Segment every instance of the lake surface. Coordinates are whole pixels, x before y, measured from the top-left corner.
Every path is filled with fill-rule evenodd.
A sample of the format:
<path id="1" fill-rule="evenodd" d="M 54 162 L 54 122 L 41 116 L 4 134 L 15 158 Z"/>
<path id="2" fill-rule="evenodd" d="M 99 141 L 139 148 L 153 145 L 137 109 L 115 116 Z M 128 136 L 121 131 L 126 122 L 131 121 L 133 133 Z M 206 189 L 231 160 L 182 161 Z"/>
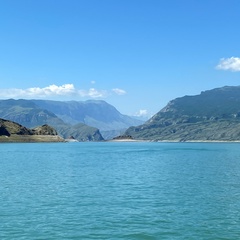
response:
<path id="1" fill-rule="evenodd" d="M 20 240 L 31 239 L 147 239 L 213 239 L 231 239 L 235 240 L 240 238 L 240 143 L 126 143 L 106 142 L 104 143 L 64 143 L 0 144 L 0 240 L 16 239 Z"/>

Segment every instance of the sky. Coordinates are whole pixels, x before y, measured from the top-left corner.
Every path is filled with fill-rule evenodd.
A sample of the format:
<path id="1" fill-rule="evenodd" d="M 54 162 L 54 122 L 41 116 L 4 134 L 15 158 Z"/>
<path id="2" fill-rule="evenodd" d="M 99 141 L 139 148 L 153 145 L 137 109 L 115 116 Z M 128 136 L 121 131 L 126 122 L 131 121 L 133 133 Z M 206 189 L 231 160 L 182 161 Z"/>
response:
<path id="1" fill-rule="evenodd" d="M 240 21 L 239 13 L 240 9 L 240 0 L 234 0 L 62 0 L 0 0 L 0 99 L 48 99 L 66 101 L 72 100 L 83 101 L 91 99 L 103 100 L 114 106 L 123 114 L 149 117 L 161 110 L 170 100 L 187 95 L 197 95 L 202 91 L 225 86 L 240 86 L 240 35 L 239 31 Z"/>

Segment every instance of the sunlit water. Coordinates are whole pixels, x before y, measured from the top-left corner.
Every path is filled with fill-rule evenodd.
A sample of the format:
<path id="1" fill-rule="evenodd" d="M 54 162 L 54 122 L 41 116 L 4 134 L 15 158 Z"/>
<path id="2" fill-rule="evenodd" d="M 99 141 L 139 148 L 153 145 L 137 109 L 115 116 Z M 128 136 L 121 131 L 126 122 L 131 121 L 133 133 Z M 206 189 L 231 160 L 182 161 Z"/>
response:
<path id="1" fill-rule="evenodd" d="M 108 143 L 100 143 L 0 144 L 0 239 L 147 239 L 214 239 L 240 239 L 240 144 L 234 143 L 229 144 L 225 143 Z"/>

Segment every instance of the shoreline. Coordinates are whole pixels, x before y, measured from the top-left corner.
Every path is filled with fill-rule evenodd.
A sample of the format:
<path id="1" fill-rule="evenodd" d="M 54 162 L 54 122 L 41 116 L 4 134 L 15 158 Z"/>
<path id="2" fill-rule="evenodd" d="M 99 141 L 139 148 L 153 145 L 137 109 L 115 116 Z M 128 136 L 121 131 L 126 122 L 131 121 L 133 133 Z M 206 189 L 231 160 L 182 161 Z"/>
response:
<path id="1" fill-rule="evenodd" d="M 15 135 L 14 133 L 14 135 L 7 137 L 9 136 L 0 136 L 0 143 L 41 143 L 41 142 L 45 143 L 50 142 L 54 143 L 61 142 L 65 142 L 65 140 L 61 137 L 58 135 Z"/>
<path id="2" fill-rule="evenodd" d="M 82 142 L 80 141 L 69 139 L 64 139 L 58 135 L 14 135 L 9 137 L 7 136 L 0 136 L 0 143 L 36 143 L 41 142 L 45 143 L 50 142 L 56 142 L 54 143 L 61 142 L 69 143 L 74 142 Z M 153 140 L 133 139 L 110 139 L 112 140 L 98 141 L 91 141 L 94 142 L 111 142 L 134 143 L 138 143 L 142 142 L 149 143 L 240 143 L 240 140 L 188 140 L 184 141 L 178 140 Z M 88 142 L 90 141 L 85 141 Z"/>
<path id="3" fill-rule="evenodd" d="M 177 140 L 156 140 L 158 141 L 152 140 L 147 140 L 129 139 L 114 139 L 112 140 L 108 140 L 105 142 L 148 142 L 165 143 L 240 143 L 240 140 L 189 140 L 185 141 Z"/>
<path id="4" fill-rule="evenodd" d="M 141 140 L 127 139 L 120 139 L 116 140 L 118 139 L 115 139 L 111 140 L 106 140 L 106 142 L 151 142 L 148 140 Z"/>

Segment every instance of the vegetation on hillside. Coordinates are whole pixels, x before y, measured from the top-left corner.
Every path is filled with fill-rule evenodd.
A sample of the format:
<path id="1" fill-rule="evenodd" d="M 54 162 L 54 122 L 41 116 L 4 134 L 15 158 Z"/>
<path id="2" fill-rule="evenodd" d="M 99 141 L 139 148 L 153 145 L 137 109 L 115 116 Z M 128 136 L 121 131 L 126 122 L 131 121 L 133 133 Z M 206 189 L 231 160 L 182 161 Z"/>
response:
<path id="1" fill-rule="evenodd" d="M 199 95 L 193 96 L 186 96 L 173 100 L 164 108 L 144 124 L 136 127 L 131 127 L 124 133 L 130 135 L 137 139 L 144 139 L 158 141 L 158 140 L 177 141 L 204 140 L 229 141 L 240 140 L 240 87 L 224 87 L 203 92 Z"/>

